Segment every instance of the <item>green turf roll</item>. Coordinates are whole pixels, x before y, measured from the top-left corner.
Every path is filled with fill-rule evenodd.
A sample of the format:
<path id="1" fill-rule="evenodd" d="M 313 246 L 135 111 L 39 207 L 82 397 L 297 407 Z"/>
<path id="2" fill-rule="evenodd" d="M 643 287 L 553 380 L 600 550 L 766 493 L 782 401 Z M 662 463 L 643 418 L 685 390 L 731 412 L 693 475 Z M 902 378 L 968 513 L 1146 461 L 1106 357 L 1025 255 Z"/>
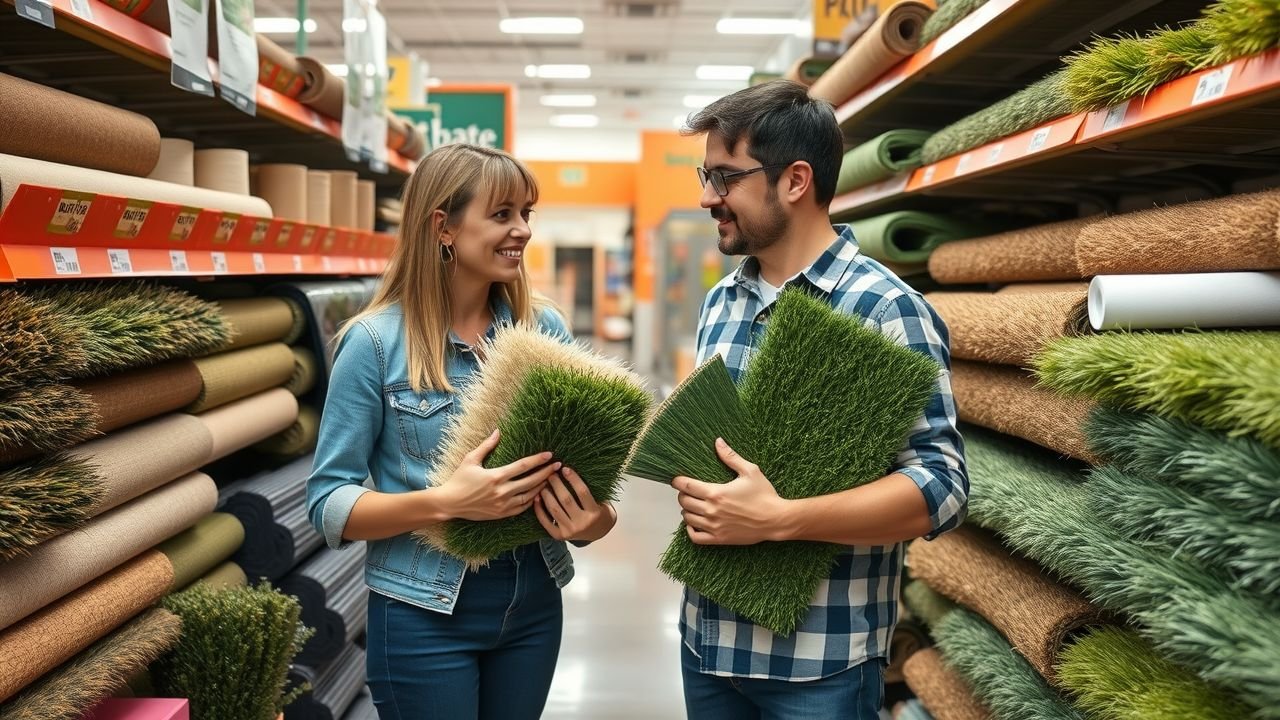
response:
<path id="1" fill-rule="evenodd" d="M 932 41 L 986 3 L 988 0 L 950 0 L 945 3 L 939 2 L 937 11 L 932 14 L 926 22 L 922 30 L 921 45 L 924 45 Z"/>
<path id="2" fill-rule="evenodd" d="M 1005 99 L 960 120 L 934 134 L 923 146 L 922 161 L 929 164 L 1068 115 L 1072 113 L 1071 103 L 1061 88 L 1064 73 L 1060 71 L 1043 79 Z"/>
<path id="3" fill-rule="evenodd" d="M 838 194 L 888 179 L 899 173 L 919 167 L 921 163 L 921 149 L 931 133 L 927 131 L 900 129 L 887 132 L 851 150 L 844 155 L 836 189 Z"/>
<path id="4" fill-rule="evenodd" d="M 1209 60 L 1214 64 L 1220 64 L 1280 46 L 1280 5 L 1273 0 L 1218 0 L 1204 12 L 1204 21 L 1210 40 L 1215 47 Z"/>
<path id="5" fill-rule="evenodd" d="M 176 591 L 191 584 L 215 568 L 239 549 L 243 543 L 245 530 L 239 519 L 227 513 L 211 513 L 192 527 L 160 544 L 157 549 L 165 555 L 173 566 L 174 576 L 171 590 Z"/>
<path id="6" fill-rule="evenodd" d="M 1145 37 L 1127 36 L 1096 39 L 1085 49 L 1065 58 L 1066 68 L 1062 88 L 1076 113 L 1099 110 L 1148 93 L 1158 85 L 1207 66 L 1214 47 L 1207 27 L 1201 23 L 1182 28 L 1161 30 Z"/>
<path id="7" fill-rule="evenodd" d="M 937 625 L 946 615 L 959 606 L 948 598 L 940 594 L 923 581 L 913 580 L 903 590 L 903 599 L 912 614 L 931 628 Z"/>
<path id="8" fill-rule="evenodd" d="M 982 229 L 972 224 L 937 214 L 914 211 L 899 211 L 851 222 L 850 226 L 862 252 L 872 258 L 898 263 L 921 263 L 927 261 L 930 254 L 940 245 L 949 241 L 972 237 L 982 234 Z"/>

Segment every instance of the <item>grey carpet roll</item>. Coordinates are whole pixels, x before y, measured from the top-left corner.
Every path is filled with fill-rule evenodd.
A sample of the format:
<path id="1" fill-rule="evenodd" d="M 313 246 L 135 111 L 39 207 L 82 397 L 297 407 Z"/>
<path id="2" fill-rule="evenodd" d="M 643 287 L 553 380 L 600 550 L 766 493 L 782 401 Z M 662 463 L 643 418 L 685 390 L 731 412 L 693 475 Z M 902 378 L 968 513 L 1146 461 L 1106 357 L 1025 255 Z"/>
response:
<path id="1" fill-rule="evenodd" d="M 273 471 L 267 471 L 224 487 L 219 494 L 221 511 L 236 515 L 245 527 L 245 543 L 231 559 L 241 566 L 252 582 L 262 576 L 276 581 L 286 575 L 299 563 L 324 544 L 323 538 L 310 523 L 306 510 L 306 480 L 310 473 L 314 455 L 308 455 Z"/>
<path id="2" fill-rule="evenodd" d="M 361 692 L 352 703 L 343 717 L 343 720 L 380 720 L 371 696 L 368 692 Z"/>
<path id="3" fill-rule="evenodd" d="M 347 710 L 365 686 L 366 671 L 365 651 L 356 645 L 349 645 L 326 666 L 318 668 L 296 664 L 290 671 L 290 679 L 295 683 L 310 682 L 313 689 L 296 700 L 285 709 L 285 720 L 341 720 Z"/>
<path id="4" fill-rule="evenodd" d="M 352 643 L 364 632 L 368 606 L 364 578 L 365 561 L 367 552 L 365 543 L 359 543 L 340 550 L 322 549 L 277 583 L 281 591 L 298 597 L 302 608 L 302 623 L 317 630 L 294 660 L 301 665 L 318 666 L 339 653 L 343 647 Z"/>
<path id="5" fill-rule="evenodd" d="M 323 361 L 315 389 L 318 396 L 323 396 L 327 391 L 327 379 L 332 366 L 335 347 L 333 341 L 338 330 L 344 323 L 367 305 L 376 290 L 376 284 L 363 282 L 359 280 L 332 280 L 281 284 L 273 287 L 270 292 L 296 301 L 307 316 L 307 330 L 305 334 L 312 352 Z"/>

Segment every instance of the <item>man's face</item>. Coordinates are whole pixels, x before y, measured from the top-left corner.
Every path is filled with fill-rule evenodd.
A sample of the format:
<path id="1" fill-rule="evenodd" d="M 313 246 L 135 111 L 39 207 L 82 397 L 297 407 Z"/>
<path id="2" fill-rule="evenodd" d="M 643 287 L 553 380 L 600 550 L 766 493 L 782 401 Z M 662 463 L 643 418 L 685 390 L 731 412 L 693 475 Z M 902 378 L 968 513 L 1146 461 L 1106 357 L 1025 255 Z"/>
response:
<path id="1" fill-rule="evenodd" d="M 722 198 L 709 181 L 703 189 L 700 206 L 708 209 L 718 224 L 719 241 L 718 248 L 724 255 L 754 255 L 771 246 L 786 235 L 790 222 L 786 209 L 779 200 L 776 187 L 768 181 L 766 172 L 762 171 L 727 179 L 727 194 Z M 746 140 L 741 140 L 734 149 L 726 148 L 724 141 L 713 133 L 707 139 L 704 167 L 708 170 L 718 170 L 728 174 L 760 167 L 761 163 L 748 155 Z"/>

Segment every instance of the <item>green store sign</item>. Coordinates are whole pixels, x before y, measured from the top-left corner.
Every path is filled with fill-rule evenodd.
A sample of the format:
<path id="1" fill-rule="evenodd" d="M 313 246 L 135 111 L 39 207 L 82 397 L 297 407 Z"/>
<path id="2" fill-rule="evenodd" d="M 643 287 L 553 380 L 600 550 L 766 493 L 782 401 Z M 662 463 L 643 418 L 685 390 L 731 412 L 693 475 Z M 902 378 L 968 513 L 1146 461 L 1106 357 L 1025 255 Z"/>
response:
<path id="1" fill-rule="evenodd" d="M 466 143 L 502 149 L 512 153 L 514 144 L 512 121 L 514 112 L 511 86 L 502 85 L 482 86 L 446 86 L 429 89 L 428 104 L 419 108 L 392 110 L 397 114 L 409 120 L 424 133 L 429 149 L 456 143 Z"/>

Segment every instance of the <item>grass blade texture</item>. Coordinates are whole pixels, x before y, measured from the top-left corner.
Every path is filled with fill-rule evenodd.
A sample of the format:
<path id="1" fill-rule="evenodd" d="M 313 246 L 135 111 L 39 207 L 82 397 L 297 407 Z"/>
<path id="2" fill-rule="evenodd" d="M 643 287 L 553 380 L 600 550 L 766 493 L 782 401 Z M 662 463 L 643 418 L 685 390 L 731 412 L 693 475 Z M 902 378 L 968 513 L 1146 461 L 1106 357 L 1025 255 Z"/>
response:
<path id="1" fill-rule="evenodd" d="M 744 447 L 733 448 L 758 465 L 782 498 L 815 497 L 844 490 L 880 478 L 890 465 L 933 390 L 939 368 L 930 358 L 897 344 L 879 332 L 865 327 L 859 318 L 836 311 L 826 303 L 794 289 L 781 294 L 761 343 L 738 388 L 753 436 Z M 661 560 L 659 569 L 725 607 L 781 635 L 791 635 L 807 609 L 819 582 L 826 577 L 841 548 L 834 545 L 803 542 L 762 543 L 751 546 L 696 546 L 680 528 Z"/>
<path id="2" fill-rule="evenodd" d="M 44 540 L 76 528 L 84 522 L 105 492 L 93 466 L 82 459 L 54 456 L 19 464 L 0 470 L 0 559 L 12 559 L 26 554 Z"/>
<path id="3" fill-rule="evenodd" d="M 1132 413 L 1098 407 L 1087 422 L 1086 433 L 1094 452 L 1125 472 L 1162 481 L 1196 495 L 1227 506 L 1250 521 L 1280 519 L 1280 454 L 1251 438 L 1234 438 L 1181 421 L 1150 414 Z"/>
<path id="4" fill-rule="evenodd" d="M 1168 334 L 1119 332 L 1084 338 L 1068 338 L 1052 342 L 1034 363 L 1042 384 L 1064 394 L 1085 394 L 1105 405 L 1152 412 L 1234 435 L 1253 435 L 1272 448 L 1280 448 L 1280 332 L 1195 332 Z"/>
<path id="5" fill-rule="evenodd" d="M 944 32 L 955 25 L 988 1 L 986 0 L 950 0 L 945 3 L 938 3 L 937 9 L 924 24 L 921 34 L 921 47 L 935 39 Z"/>
<path id="6" fill-rule="evenodd" d="M 13 290 L 0 290 L 0 394 L 36 383 L 83 375 L 89 367 L 89 357 L 77 341 L 77 336 L 73 329 L 62 323 L 47 301 Z"/>
<path id="7" fill-rule="evenodd" d="M 98 408 L 89 395 L 71 385 L 47 384 L 16 389 L 7 395 L 0 395 L 0 463 L 11 453 L 49 452 L 75 445 L 95 435 L 99 417 Z"/>
<path id="8" fill-rule="evenodd" d="M 1223 574 L 1186 558 L 1153 549 L 1128 538 L 1102 520 L 1092 509 L 1087 486 L 1080 481 L 1082 474 L 1029 445 L 966 426 L 965 433 L 971 484 L 969 518 L 1002 534 L 1011 546 L 1080 588 L 1092 600 L 1104 608 L 1127 613 L 1141 624 L 1140 631 L 1170 660 L 1197 672 L 1203 679 L 1237 693 L 1240 699 L 1257 709 L 1257 718 L 1280 718 L 1280 631 L 1280 613 L 1275 602 L 1234 591 Z"/>
<path id="9" fill-rule="evenodd" d="M 960 120 L 934 134 L 923 146 L 922 163 L 930 164 L 1007 136 L 1015 134 L 1072 113 L 1071 105 L 1061 86 L 1065 75 L 1061 71 L 1043 79 L 1005 99 Z"/>
<path id="10" fill-rule="evenodd" d="M 937 592 L 923 581 L 915 580 L 908 584 L 903 591 L 903 600 L 913 615 L 931 628 L 935 626 L 949 613 L 958 607 L 956 603 Z"/>
<path id="11" fill-rule="evenodd" d="M 1160 84 L 1187 74 L 1207 65 L 1213 47 L 1206 26 L 1197 24 L 1182 28 L 1161 30 L 1146 37 L 1128 36 L 1096 39 L 1085 49 L 1065 59 L 1066 67 L 1062 88 L 1070 101 L 1074 112 L 1084 112 L 1102 109 L 1148 93 Z"/>
<path id="12" fill-rule="evenodd" d="M 1211 60 L 1215 64 L 1219 64 L 1267 50 L 1280 45 L 1280 0 L 1219 0 L 1206 9 L 1204 22 L 1214 47 Z"/>
<path id="13" fill-rule="evenodd" d="M 963 676 L 973 689 L 975 696 L 991 709 L 993 716 L 1002 720 L 1084 720 L 1084 714 L 1069 703 L 1041 677 L 1030 663 L 1013 649 L 1007 640 L 982 617 L 966 609 L 961 608 L 947 614 L 933 629 L 946 663 Z"/>
<path id="14" fill-rule="evenodd" d="M 1095 628 L 1062 651 L 1057 674 L 1060 685 L 1074 694 L 1074 703 L 1095 720 L 1241 720 L 1252 712 L 1229 693 L 1204 682 L 1191 673 L 1159 656 L 1152 647 L 1133 631 L 1114 627 Z"/>
<path id="15" fill-rule="evenodd" d="M 81 720 L 93 706 L 126 685 L 128 680 L 174 646 L 182 632 L 182 623 L 178 617 L 163 609 L 153 609 L 141 615 L 120 629 L 97 642 L 84 652 L 45 676 L 9 702 L 0 705 L 0 718 L 7 720 Z"/>

